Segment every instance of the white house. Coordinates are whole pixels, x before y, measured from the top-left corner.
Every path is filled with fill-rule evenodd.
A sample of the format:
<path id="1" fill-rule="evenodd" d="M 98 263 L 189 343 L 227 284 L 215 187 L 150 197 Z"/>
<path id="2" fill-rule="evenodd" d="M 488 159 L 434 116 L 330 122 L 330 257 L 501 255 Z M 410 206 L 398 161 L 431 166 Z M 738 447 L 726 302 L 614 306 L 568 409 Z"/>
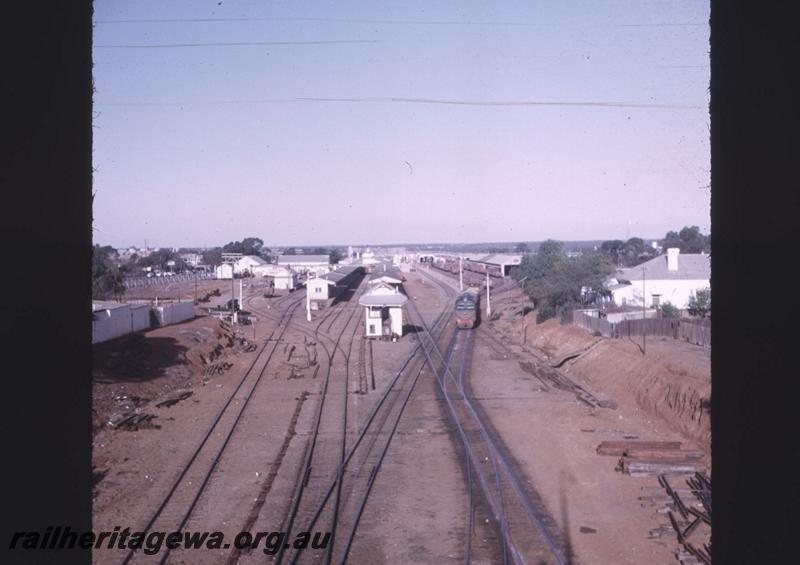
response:
<path id="1" fill-rule="evenodd" d="M 252 267 L 250 270 L 255 277 L 272 277 L 274 282 L 274 288 L 277 290 L 294 290 L 297 285 L 297 274 L 287 267 L 271 264 L 265 264 Z"/>
<path id="2" fill-rule="evenodd" d="M 669 248 L 666 253 L 635 267 L 620 270 L 611 278 L 606 281 L 605 286 L 612 296 L 614 303 L 620 306 L 641 306 L 644 300 L 646 307 L 657 307 L 662 304 L 669 302 L 679 309 L 686 309 L 692 296 L 699 290 L 710 288 L 710 256 L 705 254 L 681 254 L 679 248 Z"/>
<path id="3" fill-rule="evenodd" d="M 401 337 L 403 333 L 403 322 L 402 307 L 407 302 L 408 298 L 393 287 L 383 282 L 379 282 L 359 298 L 359 305 L 365 306 L 365 336 L 370 337 L 385 337 L 394 336 Z"/>
<path id="4" fill-rule="evenodd" d="M 253 268 L 269 264 L 262 258 L 255 255 L 245 255 L 240 258 L 234 263 L 233 263 L 235 275 L 242 275 L 252 273 Z"/>
<path id="5" fill-rule="evenodd" d="M 306 280 L 306 288 L 311 310 L 316 310 L 333 295 L 333 290 L 336 285 L 336 282 L 327 278 L 321 278 L 318 277 Z"/>
<path id="6" fill-rule="evenodd" d="M 215 267 L 215 277 L 218 279 L 232 279 L 234 276 L 234 266 L 229 263 L 224 263 Z"/>

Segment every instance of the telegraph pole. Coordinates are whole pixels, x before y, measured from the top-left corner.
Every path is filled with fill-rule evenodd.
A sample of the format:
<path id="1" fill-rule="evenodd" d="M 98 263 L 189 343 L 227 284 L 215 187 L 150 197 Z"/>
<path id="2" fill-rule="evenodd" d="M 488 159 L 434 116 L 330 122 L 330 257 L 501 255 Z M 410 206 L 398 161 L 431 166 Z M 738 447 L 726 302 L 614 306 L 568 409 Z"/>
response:
<path id="1" fill-rule="evenodd" d="M 310 295 L 309 280 L 310 279 L 306 278 L 306 299 L 307 321 L 311 323 L 311 319 L 310 299 Z"/>
<path id="2" fill-rule="evenodd" d="M 643 323 L 642 327 L 643 341 L 643 355 L 646 355 L 646 304 L 645 281 L 645 267 L 642 267 L 643 273 Z"/>
<path id="3" fill-rule="evenodd" d="M 489 319 L 491 315 L 490 294 L 490 282 L 488 270 L 487 269 L 486 276 L 486 281 L 487 303 L 487 308 L 486 310 L 487 320 Z"/>
<path id="4" fill-rule="evenodd" d="M 236 323 L 235 306 L 235 280 L 233 274 L 233 268 L 232 271 L 232 276 L 231 281 L 232 287 L 231 309 L 232 317 L 231 319 L 234 324 Z"/>
<path id="5" fill-rule="evenodd" d="M 525 309 L 524 302 L 525 295 L 524 292 L 524 285 L 522 284 L 528 277 L 526 276 L 518 281 L 520 285 L 521 291 L 521 304 L 522 326 L 522 343 L 524 346 L 526 339 Z"/>
<path id="6" fill-rule="evenodd" d="M 462 262 L 462 258 L 463 257 L 459 256 L 459 287 L 460 291 L 463 291 L 463 279 Z"/>

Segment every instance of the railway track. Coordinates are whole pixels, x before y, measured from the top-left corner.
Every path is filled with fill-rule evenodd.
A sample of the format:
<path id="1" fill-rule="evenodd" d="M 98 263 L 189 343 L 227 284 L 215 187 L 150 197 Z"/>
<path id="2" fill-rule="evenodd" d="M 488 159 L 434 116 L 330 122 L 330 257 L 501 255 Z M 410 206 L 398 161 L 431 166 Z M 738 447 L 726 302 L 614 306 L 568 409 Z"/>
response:
<path id="1" fill-rule="evenodd" d="M 508 450 L 491 427 L 471 396 L 469 386 L 469 367 L 476 335 L 474 331 L 456 332 L 443 354 L 436 338 L 429 331 L 414 304 L 410 306 L 422 326 L 421 343 L 429 366 L 436 376 L 450 418 L 456 427 L 467 459 L 465 463 L 468 479 L 476 482 L 494 515 L 502 546 L 498 548 L 504 563 L 567 563 L 563 542 L 558 537 L 554 523 L 541 503 L 527 491 Z M 464 549 L 469 562 L 472 549 L 471 545 Z M 445 288 L 445 284 L 432 279 Z"/>
<path id="2" fill-rule="evenodd" d="M 318 501 L 312 514 L 304 521 L 299 521 L 305 531 L 310 531 L 332 514 L 335 520 L 332 524 L 332 540 L 323 556 L 309 551 L 295 552 L 281 550 L 276 557 L 277 563 L 288 562 L 293 564 L 301 561 L 316 562 L 322 556 L 326 563 L 345 563 L 351 551 L 360 520 L 385 457 L 407 405 L 425 365 L 421 355 L 421 344 L 417 344 L 413 351 L 409 354 L 386 388 L 376 400 L 342 459 L 335 473 L 331 473 L 328 486 Z M 442 332 L 447 326 L 453 315 L 444 307 L 435 322 L 435 331 Z"/>
<path id="3" fill-rule="evenodd" d="M 229 444 L 243 414 L 261 381 L 277 347 L 278 340 L 287 330 L 291 318 L 301 301 L 294 301 L 287 304 L 270 336 L 264 342 L 253 361 L 226 400 L 190 457 L 181 467 L 171 485 L 141 531 L 177 531 L 183 529 L 204 493 L 214 471 Z M 165 563 L 170 554 L 170 549 L 166 546 L 161 552 L 154 555 L 144 555 L 134 550 L 129 550 L 122 561 L 123 565 L 134 561 L 145 560 Z"/>

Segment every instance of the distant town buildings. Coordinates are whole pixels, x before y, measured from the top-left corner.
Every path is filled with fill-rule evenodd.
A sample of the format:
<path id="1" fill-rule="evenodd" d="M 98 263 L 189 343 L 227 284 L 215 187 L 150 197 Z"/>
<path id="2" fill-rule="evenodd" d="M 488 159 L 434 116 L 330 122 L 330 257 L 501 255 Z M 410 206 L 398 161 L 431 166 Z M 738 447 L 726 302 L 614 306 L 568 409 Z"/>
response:
<path id="1" fill-rule="evenodd" d="M 329 255 L 287 255 L 285 254 L 278 257 L 277 264 L 292 269 L 294 272 L 306 274 L 309 278 L 322 275 L 331 271 L 331 264 Z"/>

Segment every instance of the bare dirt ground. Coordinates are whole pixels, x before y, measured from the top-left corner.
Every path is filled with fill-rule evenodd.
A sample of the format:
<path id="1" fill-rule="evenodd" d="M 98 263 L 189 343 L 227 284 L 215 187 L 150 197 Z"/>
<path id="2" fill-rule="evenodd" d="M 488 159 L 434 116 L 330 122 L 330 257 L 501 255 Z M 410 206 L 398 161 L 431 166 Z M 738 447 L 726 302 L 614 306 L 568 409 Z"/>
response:
<path id="1" fill-rule="evenodd" d="M 643 487 L 657 487 L 656 479 L 625 476 L 614 470 L 617 458 L 597 455 L 594 450 L 602 440 L 629 438 L 680 440 L 704 449 L 709 436 L 707 410 L 701 398 L 708 398 L 708 358 L 701 348 L 677 342 L 648 340 L 646 357 L 634 342 L 601 340 L 580 329 L 551 322 L 537 326 L 528 313 L 527 345 L 522 348 L 518 291 L 510 290 L 493 296 L 492 306 L 499 318 L 479 328 L 471 379 L 473 393 L 534 491 L 564 534 L 573 563 L 674 563 L 672 539 L 648 539 L 648 531 L 665 523 L 665 517 L 639 503 Z M 277 324 L 277 315 L 293 297 L 265 298 L 253 287 L 247 287 L 245 308 L 257 311 L 258 323 L 237 330 L 207 317 L 95 346 L 94 530 L 121 528 L 141 529 L 256 356 L 250 349 L 254 329 L 259 347 Z M 282 529 L 313 426 L 325 364 L 320 346 L 309 337 L 324 313 L 316 312 L 310 324 L 299 307 L 237 428 L 185 530 L 220 530 L 231 536 L 240 530 L 275 531 Z M 449 563 L 463 560 L 467 513 L 463 454 L 442 408 L 433 376 L 427 369 L 422 374 L 374 484 L 349 558 L 352 563 Z M 376 382 L 359 395 L 358 331 L 350 355 L 348 442 L 352 442 L 369 411 L 416 343 L 409 334 L 396 343 L 375 341 L 367 375 Z M 588 351 L 561 369 L 589 390 L 618 404 L 616 409 L 592 408 L 522 367 L 521 363 L 536 363 L 591 346 Z M 451 302 L 420 273 L 411 273 L 405 287 L 429 324 Z M 475 512 L 475 563 L 499 563 L 497 533 L 486 521 L 489 513 L 479 502 Z M 237 554 L 230 550 L 173 552 L 170 563 L 262 562 L 266 557 L 259 551 Z M 155 417 L 127 430 L 108 427 L 108 421 L 137 407 Z M 151 401 L 187 389 L 191 395 L 170 406 L 155 407 Z M 117 563 L 124 555 L 118 551 L 95 551 L 95 563 Z M 208 281 L 223 291 L 216 303 L 230 299 L 229 281 Z M 317 467 L 311 475 L 327 480 L 336 470 Z M 337 429 L 322 430 L 324 440 L 335 446 Z M 317 561 L 321 554 L 309 552 L 302 562 Z M 341 356 L 336 356 L 335 371 L 343 371 Z M 353 462 L 348 473 L 366 472 Z M 330 525 L 322 522 L 313 529 L 326 532 Z M 315 369 L 305 357 L 320 359 Z M 364 324 L 360 308 L 353 319 Z M 358 494 L 349 492 L 345 504 Z"/>

